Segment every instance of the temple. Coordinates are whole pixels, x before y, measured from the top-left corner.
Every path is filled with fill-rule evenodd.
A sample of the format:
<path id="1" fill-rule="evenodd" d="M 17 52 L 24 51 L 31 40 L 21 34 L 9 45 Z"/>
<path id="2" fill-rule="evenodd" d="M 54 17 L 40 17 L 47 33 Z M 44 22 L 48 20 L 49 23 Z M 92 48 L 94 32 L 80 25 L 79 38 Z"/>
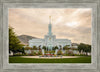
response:
<path id="1" fill-rule="evenodd" d="M 33 47 L 34 46 L 39 47 L 40 46 L 42 48 L 44 46 L 48 47 L 49 50 L 52 50 L 53 47 L 58 46 L 58 48 L 62 47 L 62 48 L 66 45 L 71 46 L 71 40 L 65 39 L 56 39 L 56 37 L 57 36 L 53 35 L 52 30 L 51 18 L 50 16 L 50 21 L 48 27 L 48 34 L 44 36 L 44 39 L 33 39 L 29 40 L 29 47 Z"/>

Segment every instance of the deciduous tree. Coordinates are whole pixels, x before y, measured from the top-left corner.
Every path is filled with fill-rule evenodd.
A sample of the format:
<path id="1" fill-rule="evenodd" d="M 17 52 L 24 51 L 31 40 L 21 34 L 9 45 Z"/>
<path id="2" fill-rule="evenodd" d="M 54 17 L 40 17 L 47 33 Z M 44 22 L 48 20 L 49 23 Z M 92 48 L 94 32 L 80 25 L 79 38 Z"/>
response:
<path id="1" fill-rule="evenodd" d="M 12 51 L 13 53 L 22 52 L 23 45 L 21 44 L 20 43 L 20 42 L 15 33 L 16 32 L 14 32 L 12 27 L 9 27 L 9 52 Z"/>

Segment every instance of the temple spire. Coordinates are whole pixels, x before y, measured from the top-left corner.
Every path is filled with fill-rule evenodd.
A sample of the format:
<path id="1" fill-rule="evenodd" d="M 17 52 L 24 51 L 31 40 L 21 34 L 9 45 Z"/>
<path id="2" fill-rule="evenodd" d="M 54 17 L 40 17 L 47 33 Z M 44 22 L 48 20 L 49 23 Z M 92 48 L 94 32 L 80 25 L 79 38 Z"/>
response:
<path id="1" fill-rule="evenodd" d="M 49 22 L 51 25 L 51 16 L 49 16 Z"/>
<path id="2" fill-rule="evenodd" d="M 51 35 L 52 35 L 52 29 L 51 20 L 51 16 L 49 16 L 49 21 L 48 30 L 49 30 L 48 34 Z"/>

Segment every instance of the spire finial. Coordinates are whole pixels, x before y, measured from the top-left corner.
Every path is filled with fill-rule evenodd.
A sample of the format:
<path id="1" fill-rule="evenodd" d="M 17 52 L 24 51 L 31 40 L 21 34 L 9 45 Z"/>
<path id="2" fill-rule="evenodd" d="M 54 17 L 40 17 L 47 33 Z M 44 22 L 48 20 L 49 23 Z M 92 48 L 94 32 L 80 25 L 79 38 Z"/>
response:
<path id="1" fill-rule="evenodd" d="M 51 16 L 48 17 L 51 19 Z"/>
<path id="2" fill-rule="evenodd" d="M 49 16 L 49 20 L 51 24 L 51 16 Z"/>

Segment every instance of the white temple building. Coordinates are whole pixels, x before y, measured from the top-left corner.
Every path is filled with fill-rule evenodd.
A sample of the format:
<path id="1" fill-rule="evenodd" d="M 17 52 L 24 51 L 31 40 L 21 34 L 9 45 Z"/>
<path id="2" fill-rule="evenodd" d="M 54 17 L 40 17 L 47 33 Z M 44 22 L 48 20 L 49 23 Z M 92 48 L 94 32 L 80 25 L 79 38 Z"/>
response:
<path id="1" fill-rule="evenodd" d="M 43 39 L 33 39 L 29 40 L 29 47 L 33 47 L 34 46 L 39 47 L 40 46 L 42 48 L 44 46 L 48 47 L 49 51 L 50 49 L 51 51 L 54 46 L 58 46 L 58 48 L 62 47 L 62 48 L 66 45 L 71 46 L 71 40 L 67 39 L 56 39 L 56 35 L 53 35 L 52 30 L 52 25 L 50 20 L 48 27 L 48 33 L 49 34 L 45 35 Z"/>

